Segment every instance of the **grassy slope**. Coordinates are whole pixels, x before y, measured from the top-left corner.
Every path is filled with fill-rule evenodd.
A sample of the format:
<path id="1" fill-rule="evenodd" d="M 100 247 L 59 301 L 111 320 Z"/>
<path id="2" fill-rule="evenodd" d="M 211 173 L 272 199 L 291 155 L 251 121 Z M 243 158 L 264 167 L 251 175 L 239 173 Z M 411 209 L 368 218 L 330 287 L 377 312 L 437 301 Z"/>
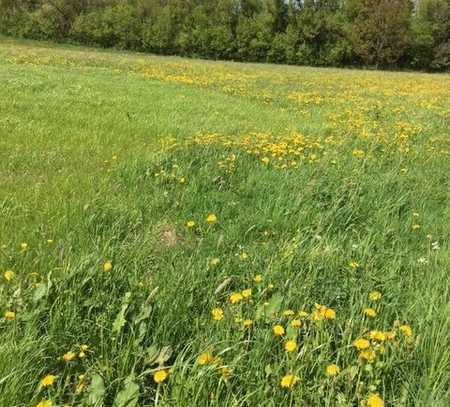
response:
<path id="1" fill-rule="evenodd" d="M 448 400 L 449 337 L 448 298 L 448 156 L 445 151 L 448 140 L 449 76 L 347 71 L 206 62 L 52 46 L 2 39 L 0 43 L 0 213 L 0 271 L 11 269 L 16 273 L 12 282 L 1 281 L 0 310 L 16 310 L 16 321 L 0 321 L 0 396 L 2 405 L 28 405 L 48 396 L 57 403 L 82 403 L 85 392 L 75 393 L 76 376 L 101 374 L 106 385 L 105 404 L 109 406 L 126 378 L 134 371 L 142 405 L 202 405 L 214 394 L 220 405 L 286 405 L 304 400 L 309 405 L 352 405 L 362 403 L 370 392 L 379 392 L 392 405 L 446 405 Z M 270 331 L 274 321 L 256 321 L 251 334 L 235 326 L 225 299 L 230 292 L 251 286 L 254 274 L 261 274 L 283 297 L 283 308 L 310 310 L 316 301 L 334 308 L 339 316 L 332 326 L 315 328 L 312 323 L 299 338 L 303 350 L 298 362 L 282 354 Z M 350 343 L 369 328 L 390 329 L 396 319 L 412 325 L 415 344 L 399 344 L 372 375 L 359 364 Z M 199 133 L 218 133 L 236 141 L 252 132 L 283 136 L 293 131 L 303 132 L 309 140 L 298 159 L 301 167 L 290 170 L 275 169 L 276 159 L 262 149 L 260 137 L 251 136 L 252 149 L 245 142 L 231 147 L 215 135 L 211 145 L 182 144 Z M 174 353 L 166 364 L 175 366 L 169 383 L 157 390 L 143 361 L 144 349 L 153 343 L 172 346 Z M 218 380 L 216 372 L 194 368 L 196 356 L 212 347 L 234 371 L 229 381 Z M 376 288 L 384 294 L 379 316 L 373 323 L 360 316 L 369 292 Z M 155 286 L 151 312 L 139 344 L 132 342 L 139 336 L 134 322 Z M 86 359 L 64 365 L 58 357 L 85 342 L 92 351 Z M 279 389 L 279 378 L 290 370 L 303 378 L 296 392 Z M 116 334 L 111 329 L 127 293 L 131 292 L 125 326 Z M 345 371 L 336 383 L 324 378 L 323 366 L 336 361 Z M 39 381 L 46 373 L 58 374 L 58 382 L 50 391 L 37 389 Z M 216 305 L 226 309 L 227 319 L 217 324 L 212 323 L 209 310 Z M 246 305 L 231 313 L 255 319 L 254 306 Z M 175 138 L 181 145 L 161 153 L 160 141 Z M 203 220 L 210 211 L 219 215 L 218 226 L 206 227 Z M 255 302 L 269 300 L 271 295 L 254 286 Z M 235 166 L 219 167 L 216 163 L 232 156 L 238 157 Z M 101 264 L 111 258 L 114 268 L 111 274 L 101 273 Z M 188 232 L 183 225 L 192 218 L 200 225 L 195 232 Z M 215 287 L 231 276 L 231 284 L 215 296 Z M 363 160 L 351 156 L 354 149 L 365 150 Z M 211 257 L 222 259 L 218 268 L 209 266 Z M 354 259 L 361 265 L 356 272 L 347 265 Z M 271 156 L 268 168 L 260 163 L 260 157 Z M 17 247 L 26 241 L 30 248 L 22 253 Z M 246 251 L 250 260 L 240 261 L 238 254 Z M 439 242 L 440 250 L 430 250 L 433 241 Z"/>

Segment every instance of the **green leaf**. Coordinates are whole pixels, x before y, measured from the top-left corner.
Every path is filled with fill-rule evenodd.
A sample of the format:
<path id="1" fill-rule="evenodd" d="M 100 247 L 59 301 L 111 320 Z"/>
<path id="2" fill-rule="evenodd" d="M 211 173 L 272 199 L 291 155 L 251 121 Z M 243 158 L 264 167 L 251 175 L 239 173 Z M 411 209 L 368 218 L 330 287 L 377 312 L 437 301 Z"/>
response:
<path id="1" fill-rule="evenodd" d="M 266 317 L 271 316 L 278 312 L 281 308 L 281 307 L 283 300 L 283 296 L 280 294 L 274 294 L 269 301 L 267 305 L 261 304 L 257 307 L 256 311 L 256 315 L 255 318 L 257 319 L 261 319 L 262 317 Z"/>
<path id="2" fill-rule="evenodd" d="M 117 315 L 112 328 L 113 333 L 118 334 L 120 333 L 126 322 L 125 315 L 128 308 L 131 296 L 131 292 L 127 292 L 124 297 L 122 302 L 122 306 L 121 309 Z"/>
<path id="3" fill-rule="evenodd" d="M 169 360 L 172 355 L 173 351 L 171 346 L 164 346 L 161 350 L 156 360 L 157 363 L 161 366 L 162 366 Z"/>
<path id="4" fill-rule="evenodd" d="M 134 407 L 138 405 L 139 393 L 139 385 L 135 383 L 134 379 L 134 375 L 129 375 L 125 380 L 124 385 L 122 390 L 117 394 L 112 407 Z"/>
<path id="5" fill-rule="evenodd" d="M 105 388 L 103 378 L 98 374 L 94 374 L 92 377 L 90 386 L 88 392 L 87 404 L 94 406 L 103 406 L 103 400 L 105 393 Z"/>
<path id="6" fill-rule="evenodd" d="M 45 283 L 41 283 L 37 285 L 33 292 L 33 298 L 32 298 L 34 303 L 37 303 L 43 298 L 47 295 L 47 286 Z"/>
<path id="7" fill-rule="evenodd" d="M 160 353 L 160 348 L 156 345 L 151 345 L 147 350 L 147 354 L 145 358 L 145 364 L 151 365 L 155 364 L 158 357 Z"/>

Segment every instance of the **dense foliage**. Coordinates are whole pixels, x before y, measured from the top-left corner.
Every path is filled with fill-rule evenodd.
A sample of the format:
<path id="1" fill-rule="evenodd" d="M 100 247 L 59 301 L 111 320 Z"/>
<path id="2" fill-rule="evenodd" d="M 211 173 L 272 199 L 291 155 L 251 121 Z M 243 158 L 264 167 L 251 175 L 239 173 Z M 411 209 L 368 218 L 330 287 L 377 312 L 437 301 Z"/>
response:
<path id="1" fill-rule="evenodd" d="M 161 54 L 173 54 L 211 58 L 327 66 L 362 65 L 381 67 L 406 67 L 420 69 L 444 70 L 450 66 L 450 0 L 197 0 L 73 0 L 0 0 L 0 32 L 9 35 L 38 39 L 45 39 L 144 51 Z"/>

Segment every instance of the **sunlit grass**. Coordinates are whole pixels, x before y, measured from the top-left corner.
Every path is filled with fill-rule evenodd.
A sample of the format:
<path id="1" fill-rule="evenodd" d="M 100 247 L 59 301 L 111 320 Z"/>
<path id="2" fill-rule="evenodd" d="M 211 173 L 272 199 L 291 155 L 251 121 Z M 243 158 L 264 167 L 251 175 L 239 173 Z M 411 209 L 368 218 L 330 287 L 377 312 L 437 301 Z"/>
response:
<path id="1" fill-rule="evenodd" d="M 339 406 L 408 406 L 447 406 L 449 401 L 449 278 L 448 146 L 449 75 L 387 73 L 208 62 L 0 40 L 0 217 L 0 405 L 124 405 Z"/>

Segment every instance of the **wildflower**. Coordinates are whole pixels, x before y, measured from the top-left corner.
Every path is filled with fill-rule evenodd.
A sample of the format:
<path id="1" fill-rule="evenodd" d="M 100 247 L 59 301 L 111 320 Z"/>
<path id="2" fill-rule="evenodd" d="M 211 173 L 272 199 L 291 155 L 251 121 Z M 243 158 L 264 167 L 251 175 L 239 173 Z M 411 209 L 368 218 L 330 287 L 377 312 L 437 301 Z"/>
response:
<path id="1" fill-rule="evenodd" d="M 383 342 L 386 340 L 386 336 L 384 332 L 373 330 L 374 331 L 370 331 L 369 335 L 370 339 L 375 341 L 378 342 Z"/>
<path id="2" fill-rule="evenodd" d="M 286 352 L 291 353 L 289 352 L 294 352 L 297 348 L 297 344 L 296 342 L 292 340 L 288 340 L 284 345 L 284 348 Z"/>
<path id="3" fill-rule="evenodd" d="M 9 282 L 10 281 L 14 278 L 15 273 L 13 271 L 9 270 L 8 270 L 6 271 L 5 271 L 3 275 L 5 279 L 5 280 Z"/>
<path id="4" fill-rule="evenodd" d="M 26 251 L 28 248 L 28 244 L 26 243 L 21 243 L 20 247 L 22 251 Z"/>
<path id="5" fill-rule="evenodd" d="M 204 365 L 211 364 L 214 360 L 213 356 L 209 353 L 203 353 L 198 357 L 197 361 L 198 365 L 202 366 Z"/>
<path id="6" fill-rule="evenodd" d="M 369 318 L 373 318 L 377 316 L 377 312 L 372 308 L 365 308 L 363 311 L 364 315 Z"/>
<path id="7" fill-rule="evenodd" d="M 232 370 L 232 369 L 226 366 L 221 366 L 220 368 L 220 372 L 224 379 L 226 379 L 231 376 Z"/>
<path id="8" fill-rule="evenodd" d="M 256 275 L 255 277 L 254 275 L 253 281 L 258 284 L 262 282 L 263 281 L 263 277 L 260 275 Z"/>
<path id="9" fill-rule="evenodd" d="M 349 264 L 349 266 L 353 269 L 357 269 L 359 267 L 359 263 L 355 261 L 351 261 Z"/>
<path id="10" fill-rule="evenodd" d="M 281 336 L 285 334 L 285 329 L 280 325 L 275 325 L 272 329 L 275 336 Z"/>
<path id="11" fill-rule="evenodd" d="M 252 290 L 250 289 L 246 289 L 244 290 L 243 290 L 241 294 L 244 300 L 245 299 L 249 299 L 252 295 Z"/>
<path id="12" fill-rule="evenodd" d="M 263 157 L 261 160 L 261 161 L 264 165 L 268 165 L 270 161 L 271 160 L 267 157 Z"/>
<path id="13" fill-rule="evenodd" d="M 396 336 L 396 332 L 394 331 L 389 331 L 385 333 L 386 339 L 389 340 L 394 340 Z"/>
<path id="14" fill-rule="evenodd" d="M 297 329 L 301 327 L 302 325 L 301 321 L 299 319 L 295 319 L 291 321 L 290 326 L 295 329 Z"/>
<path id="15" fill-rule="evenodd" d="M 408 325 L 401 325 L 399 328 L 400 332 L 405 336 L 407 337 L 411 337 L 412 335 L 412 330 L 410 326 Z"/>
<path id="16" fill-rule="evenodd" d="M 38 407 L 52 407 L 54 406 L 52 401 L 50 400 L 42 400 L 35 406 Z"/>
<path id="17" fill-rule="evenodd" d="M 76 354 L 74 352 L 70 351 L 68 352 L 63 355 L 63 359 L 65 362 L 69 362 L 75 359 L 76 358 Z"/>
<path id="18" fill-rule="evenodd" d="M 206 219 L 206 222 L 209 224 L 215 224 L 218 220 L 216 215 L 214 214 L 209 214 Z"/>
<path id="19" fill-rule="evenodd" d="M 249 319 L 247 319 L 243 321 L 243 326 L 246 328 L 248 328 L 252 326 L 253 325 L 253 321 Z"/>
<path id="20" fill-rule="evenodd" d="M 244 252 L 242 252 L 239 256 L 240 260 L 242 261 L 246 261 L 248 258 L 248 254 Z"/>
<path id="21" fill-rule="evenodd" d="M 367 400 L 367 407 L 384 407 L 385 404 L 384 403 L 383 399 L 381 399 L 378 395 L 374 394 L 373 394 L 369 396 Z"/>
<path id="22" fill-rule="evenodd" d="M 224 316 L 224 313 L 222 309 L 220 308 L 215 308 L 211 310 L 211 312 L 213 320 L 218 321 L 222 320 Z"/>
<path id="23" fill-rule="evenodd" d="M 47 242 L 48 245 L 52 245 L 54 242 L 54 240 L 50 239 L 48 239 Z"/>
<path id="24" fill-rule="evenodd" d="M 220 264 L 220 259 L 216 257 L 214 258 L 212 258 L 210 262 L 210 264 L 213 268 L 214 267 Z"/>
<path id="25" fill-rule="evenodd" d="M 308 317 L 309 314 L 306 312 L 302 310 L 300 311 L 299 311 L 298 315 L 300 318 L 304 318 Z"/>
<path id="26" fill-rule="evenodd" d="M 167 379 L 168 375 L 168 371 L 166 370 L 159 370 L 153 374 L 153 379 L 155 382 L 155 383 L 159 384 L 163 382 Z"/>
<path id="27" fill-rule="evenodd" d="M 369 299 L 372 301 L 378 301 L 382 298 L 382 294 L 378 291 L 374 291 L 370 293 L 369 294 Z"/>
<path id="28" fill-rule="evenodd" d="M 191 229 L 195 227 L 195 221 L 191 220 L 186 223 L 186 227 L 189 229 Z"/>
<path id="29" fill-rule="evenodd" d="M 359 150 L 355 149 L 354 151 L 353 149 L 352 155 L 356 158 L 357 158 L 361 159 L 365 157 L 365 152 L 363 150 Z"/>
<path id="30" fill-rule="evenodd" d="M 78 355 L 78 356 L 80 359 L 84 359 L 86 357 L 86 353 L 84 351 L 80 351 Z"/>
<path id="31" fill-rule="evenodd" d="M 11 311 L 7 311 L 4 313 L 4 317 L 6 321 L 13 321 L 16 317 L 16 316 L 15 312 Z"/>
<path id="32" fill-rule="evenodd" d="M 330 320 L 334 320 L 336 318 L 336 314 L 334 310 L 330 308 L 327 308 L 324 313 L 324 315 L 325 319 Z"/>
<path id="33" fill-rule="evenodd" d="M 353 342 L 353 346 L 360 350 L 368 349 L 370 345 L 370 343 L 368 340 L 361 338 L 359 339 L 358 339 Z"/>
<path id="34" fill-rule="evenodd" d="M 111 261 L 108 261 L 103 264 L 103 271 L 106 272 L 110 272 L 112 270 L 113 266 Z"/>
<path id="35" fill-rule="evenodd" d="M 287 317 L 291 317 L 295 315 L 294 311 L 292 310 L 287 310 L 283 311 L 283 316 Z"/>
<path id="36" fill-rule="evenodd" d="M 299 377 L 291 374 L 289 374 L 282 377 L 280 384 L 282 388 L 291 388 L 300 380 Z"/>
<path id="37" fill-rule="evenodd" d="M 368 362 L 368 363 L 372 363 L 375 359 L 375 352 L 371 349 L 364 349 L 366 350 L 362 350 L 359 355 L 359 358 Z"/>
<path id="38" fill-rule="evenodd" d="M 236 304 L 242 301 L 243 297 L 241 293 L 234 293 L 230 295 L 229 300 L 231 304 Z"/>
<path id="39" fill-rule="evenodd" d="M 87 351 L 89 347 L 87 346 L 89 345 L 83 344 L 80 346 L 80 349 L 83 351 Z"/>
<path id="40" fill-rule="evenodd" d="M 46 375 L 41 381 L 41 387 L 45 388 L 53 385 L 56 378 L 56 376 L 52 375 Z"/>
<path id="41" fill-rule="evenodd" d="M 340 368 L 335 364 L 331 364 L 326 367 L 326 372 L 327 376 L 332 377 L 333 377 L 339 374 L 340 372 Z"/>

